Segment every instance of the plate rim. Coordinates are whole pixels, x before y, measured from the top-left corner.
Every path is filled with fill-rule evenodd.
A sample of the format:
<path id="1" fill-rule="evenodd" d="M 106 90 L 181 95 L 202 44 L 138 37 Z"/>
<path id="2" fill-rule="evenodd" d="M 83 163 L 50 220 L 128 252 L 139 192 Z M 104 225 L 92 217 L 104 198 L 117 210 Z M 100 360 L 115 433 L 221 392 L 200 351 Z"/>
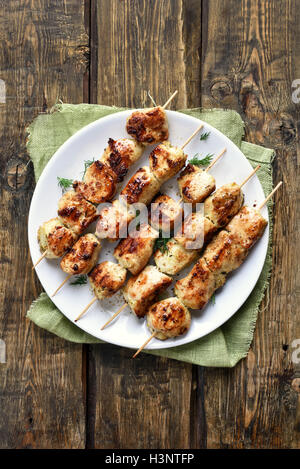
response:
<path id="1" fill-rule="evenodd" d="M 121 111 L 112 113 L 95 120 L 78 130 L 72 135 L 57 149 L 44 168 L 36 184 L 31 200 L 28 217 L 28 225 L 27 229 L 30 254 L 31 259 L 34 264 L 32 249 L 32 241 L 30 231 L 30 227 L 33 216 L 33 209 L 36 202 L 37 194 L 39 189 L 47 175 L 47 173 L 59 158 L 61 153 L 78 138 L 89 129 L 97 126 L 99 122 L 104 120 L 108 121 L 130 113 L 134 110 L 128 109 Z M 182 343 L 167 343 L 170 341 L 151 341 L 146 348 L 148 350 L 156 350 L 174 348 L 190 344 L 208 335 L 213 332 L 224 324 L 235 315 L 252 293 L 261 274 L 267 254 L 269 245 L 269 214 L 266 208 L 264 215 L 268 222 L 267 228 L 266 228 L 268 240 L 265 251 L 264 256 L 261 256 L 261 264 L 251 282 L 251 288 L 248 295 L 242 300 L 232 313 L 228 317 L 215 320 L 213 328 L 207 332 L 195 339 L 187 340 Z M 101 332 L 97 335 L 85 322 L 75 323 L 67 314 L 62 311 L 56 303 L 56 296 L 52 299 L 38 273 L 38 269 L 34 269 L 44 290 L 56 307 L 70 322 L 89 334 L 105 343 L 109 343 L 130 349 L 136 349 L 135 345 L 130 346 L 129 344 L 123 342 L 119 337 L 114 340 L 108 340 L 103 337 L 98 337 L 106 332 Z M 191 115 L 179 111 L 167 110 L 166 113 L 175 116 L 179 114 L 192 123 L 203 123 L 211 132 L 211 129 L 221 137 L 233 145 L 240 155 L 252 169 L 251 164 L 238 146 L 224 134 L 209 123 Z M 257 174 L 255 176 L 264 195 L 264 191 Z M 146 335 L 145 340 L 150 336 Z M 190 314 L 193 315 L 193 309 Z"/>

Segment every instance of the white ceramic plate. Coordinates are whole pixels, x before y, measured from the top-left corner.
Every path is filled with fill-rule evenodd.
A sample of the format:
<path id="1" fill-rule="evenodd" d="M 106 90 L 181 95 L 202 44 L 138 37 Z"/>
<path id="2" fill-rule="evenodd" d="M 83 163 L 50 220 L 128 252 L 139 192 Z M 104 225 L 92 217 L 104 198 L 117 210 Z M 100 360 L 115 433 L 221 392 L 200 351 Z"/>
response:
<path id="1" fill-rule="evenodd" d="M 57 203 L 62 194 L 57 182 L 57 176 L 73 179 L 81 179 L 85 159 L 100 158 L 110 136 L 115 139 L 126 137 L 125 122 L 131 111 L 125 111 L 102 118 L 81 129 L 60 147 L 44 170 L 37 184 L 31 203 L 28 228 L 30 251 L 34 263 L 41 256 L 37 238 L 37 231 L 40 224 L 57 215 Z M 168 348 L 188 343 L 208 334 L 228 320 L 236 312 L 249 296 L 257 281 L 263 267 L 268 245 L 268 227 L 262 237 L 241 267 L 229 277 L 225 285 L 215 294 L 215 304 L 209 303 L 203 311 L 192 311 L 192 323 L 188 332 L 182 336 L 164 341 L 153 339 L 148 346 L 149 349 Z M 126 308 L 114 322 L 104 330 L 99 329 L 103 325 L 124 301 L 120 292 L 112 298 L 101 302 L 97 301 L 76 325 L 92 335 L 107 342 L 136 349 L 150 336 L 145 320 L 139 320 Z M 190 158 L 199 153 L 204 156 L 208 153 L 218 154 L 225 146 L 228 151 L 211 170 L 216 179 L 217 187 L 230 182 L 242 182 L 253 169 L 240 150 L 223 134 L 211 126 L 203 122 L 205 131 L 211 134 L 206 141 L 200 141 L 198 136 L 192 140 L 185 149 Z M 73 321 L 93 297 L 88 284 L 81 286 L 71 286 L 68 282 L 52 300 L 67 318 Z M 167 111 L 170 135 L 169 140 L 174 145 L 181 145 L 199 125 L 199 120 L 175 111 Z M 59 260 L 44 260 L 36 267 L 36 272 L 46 292 L 50 296 L 67 275 L 59 268 Z M 255 175 L 243 188 L 245 196 L 245 203 L 251 206 L 264 200 L 264 192 L 258 179 Z M 99 261 L 114 260 L 112 254 L 115 244 L 104 241 Z M 164 184 L 161 191 L 178 198 L 178 188 L 176 177 Z M 140 166 L 148 165 L 148 156 L 153 147 L 149 147 L 137 164 L 130 169 L 126 182 Z M 262 213 L 268 219 L 267 209 L 263 208 Z M 176 278 L 182 277 L 190 269 L 187 269 Z M 172 287 L 166 296 L 173 296 Z"/>

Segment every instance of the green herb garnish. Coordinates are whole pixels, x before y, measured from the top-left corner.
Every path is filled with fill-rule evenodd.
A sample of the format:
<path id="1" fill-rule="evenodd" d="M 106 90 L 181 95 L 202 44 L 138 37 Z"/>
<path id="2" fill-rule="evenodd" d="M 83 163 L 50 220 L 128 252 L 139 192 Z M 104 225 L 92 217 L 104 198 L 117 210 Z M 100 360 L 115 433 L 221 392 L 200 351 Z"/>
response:
<path id="1" fill-rule="evenodd" d="M 58 184 L 61 188 L 63 192 L 67 189 L 72 186 L 73 182 L 73 180 L 71 179 L 57 177 L 58 183 Z"/>
<path id="2" fill-rule="evenodd" d="M 215 298 L 215 294 L 214 293 L 211 297 L 211 302 L 214 306 L 215 304 L 215 300 L 216 302 Z"/>
<path id="3" fill-rule="evenodd" d="M 87 284 L 87 275 L 76 275 L 74 281 L 69 283 L 71 284 L 69 285 L 83 285 Z"/>
<path id="4" fill-rule="evenodd" d="M 171 238 L 164 238 L 160 236 L 162 235 L 161 230 L 159 236 L 156 240 L 155 243 L 155 250 L 160 250 L 163 254 L 169 251 L 167 244 L 168 242 Z"/>
<path id="5" fill-rule="evenodd" d="M 193 158 L 187 162 L 193 165 L 200 166 L 205 166 L 209 165 L 214 155 L 215 154 L 207 154 L 204 158 L 200 159 L 198 158 L 199 154 L 195 154 Z"/>
<path id="6" fill-rule="evenodd" d="M 201 134 L 200 137 L 200 141 L 202 141 L 207 140 L 208 136 L 209 138 L 210 132 L 205 132 Z"/>
<path id="7" fill-rule="evenodd" d="M 88 168 L 95 162 L 95 161 L 94 157 L 93 160 L 85 160 L 84 163 L 84 169 L 82 179 L 84 179 L 84 177 Z"/>

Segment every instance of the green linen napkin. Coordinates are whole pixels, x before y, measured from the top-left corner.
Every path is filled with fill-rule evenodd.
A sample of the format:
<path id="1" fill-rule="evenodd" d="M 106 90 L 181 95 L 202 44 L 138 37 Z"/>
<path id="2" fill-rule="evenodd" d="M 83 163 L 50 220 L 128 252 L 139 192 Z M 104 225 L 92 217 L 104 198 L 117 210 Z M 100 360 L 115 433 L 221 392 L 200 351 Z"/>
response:
<path id="1" fill-rule="evenodd" d="M 259 307 L 269 280 L 272 263 L 270 241 L 266 260 L 261 274 L 253 291 L 246 301 L 236 314 L 222 326 L 210 334 L 189 344 L 174 348 L 144 352 L 204 366 L 223 367 L 233 367 L 241 359 L 247 355 L 252 340 Z M 27 143 L 28 152 L 33 162 L 36 180 L 38 179 L 47 163 L 58 148 L 79 129 L 100 118 L 124 109 L 99 105 L 82 104 L 74 105 L 61 103 L 55 106 L 51 113 L 38 116 L 28 128 L 29 137 Z M 272 162 L 275 151 L 242 141 L 244 134 L 244 125 L 242 119 L 235 111 L 217 109 L 207 110 L 197 109 L 179 111 L 200 119 L 210 124 L 228 136 L 243 152 L 254 168 L 259 162 L 262 169 L 257 173 L 266 195 L 272 188 Z M 37 325 L 67 340 L 78 343 L 94 344 L 103 342 L 85 332 L 67 319 L 55 306 L 46 293 L 42 293 L 32 304 L 26 316 Z M 273 226 L 270 222 L 270 240 Z M 272 201 L 269 206 L 270 221 Z"/>

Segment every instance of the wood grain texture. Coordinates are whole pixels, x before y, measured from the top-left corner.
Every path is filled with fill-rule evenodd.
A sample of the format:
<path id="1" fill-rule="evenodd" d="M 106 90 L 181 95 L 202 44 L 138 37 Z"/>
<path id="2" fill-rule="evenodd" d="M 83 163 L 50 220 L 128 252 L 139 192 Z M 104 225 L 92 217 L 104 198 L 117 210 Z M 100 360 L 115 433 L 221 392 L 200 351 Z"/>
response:
<path id="1" fill-rule="evenodd" d="M 300 338 L 299 307 L 299 270 L 296 252 L 299 245 L 299 223 L 297 217 L 299 174 L 297 163 L 297 147 L 300 106 L 292 102 L 292 81 L 300 77 L 299 28 L 299 2 L 290 0 L 274 2 L 242 0 L 214 1 L 203 1 L 202 22 L 203 39 L 202 52 L 202 106 L 207 107 L 227 107 L 235 109 L 242 115 L 246 125 L 246 139 L 254 143 L 275 148 L 274 182 L 284 179 L 284 188 L 275 196 L 274 218 L 273 255 L 274 265 L 269 292 L 261 308 L 255 332 L 255 338 L 247 358 L 238 364 L 234 370 L 205 370 L 205 405 L 207 428 L 207 446 L 219 448 L 277 448 L 300 447 L 299 402 L 297 392 L 291 385 L 300 372 L 298 365 L 292 363 L 292 341 Z"/>
<path id="2" fill-rule="evenodd" d="M 82 347 L 64 341 L 37 328 L 24 318 L 30 304 L 42 290 L 32 270 L 27 241 L 27 217 L 34 184 L 32 165 L 28 161 L 25 148 L 26 133 L 24 128 L 39 112 L 48 112 L 58 98 L 74 103 L 82 101 L 83 78 L 86 68 L 86 55 L 88 39 L 84 29 L 83 4 L 75 0 L 57 0 L 49 2 L 45 0 L 17 1 L 1 1 L 0 37 L 2 46 L 0 53 L 0 78 L 6 82 L 6 103 L 0 104 L 1 180 L 0 254 L 1 272 L 0 338 L 6 342 L 7 362 L 0 365 L 0 448 L 74 448 L 85 447 L 85 419 L 84 396 L 81 378 L 82 370 Z"/>
<path id="3" fill-rule="evenodd" d="M 91 31 L 97 30 L 97 38 L 91 37 L 91 99 L 102 104 L 141 107 L 151 105 L 147 95 L 148 89 L 157 103 L 164 103 L 175 89 L 179 90 L 178 98 L 171 104 L 174 109 L 199 104 L 200 57 L 198 53 L 201 17 L 200 2 L 193 1 L 185 2 L 177 0 L 150 0 L 134 1 L 102 0 L 97 2 L 92 2 Z M 190 415 L 192 407 L 192 365 L 144 355 L 132 361 L 132 352 L 108 346 L 90 348 L 90 368 L 88 389 L 92 392 L 88 403 L 89 427 L 89 446 L 103 448 L 190 448 Z M 93 23 L 93 18 L 97 18 L 97 28 Z M 193 14 L 197 22 L 190 21 Z M 194 91 L 198 98 L 193 98 Z"/>
<path id="4" fill-rule="evenodd" d="M 292 102 L 292 81 L 300 78 L 299 0 L 58 0 L 0 0 L 2 16 L 0 20 L 0 78 L 6 83 L 6 103 L 0 103 L 0 181 L 1 185 L 0 254 L 1 273 L 0 338 L 6 341 L 8 363 L 0 364 L 0 448 L 7 448 L 143 448 L 295 448 L 300 446 L 300 369 L 292 360 L 296 339 L 300 339 L 299 308 L 299 276 L 297 248 L 299 244 L 299 121 L 300 105 Z M 83 101 L 112 105 L 140 107 L 149 105 L 148 90 L 158 103 L 164 103 L 175 88 L 179 90 L 178 98 L 171 104 L 173 109 L 198 106 L 234 108 L 241 114 L 246 123 L 246 140 L 275 148 L 274 181 L 284 180 L 285 185 L 275 199 L 273 249 L 274 268 L 269 290 L 260 312 L 253 343 L 248 356 L 233 369 L 208 369 L 147 355 L 131 360 L 132 352 L 109 345 L 83 347 L 66 342 L 35 327 L 25 319 L 27 308 L 42 288 L 32 272 L 27 243 L 27 215 L 34 185 L 33 173 L 25 148 L 25 126 L 40 112 L 47 112 L 58 99 L 75 103 Z"/>

